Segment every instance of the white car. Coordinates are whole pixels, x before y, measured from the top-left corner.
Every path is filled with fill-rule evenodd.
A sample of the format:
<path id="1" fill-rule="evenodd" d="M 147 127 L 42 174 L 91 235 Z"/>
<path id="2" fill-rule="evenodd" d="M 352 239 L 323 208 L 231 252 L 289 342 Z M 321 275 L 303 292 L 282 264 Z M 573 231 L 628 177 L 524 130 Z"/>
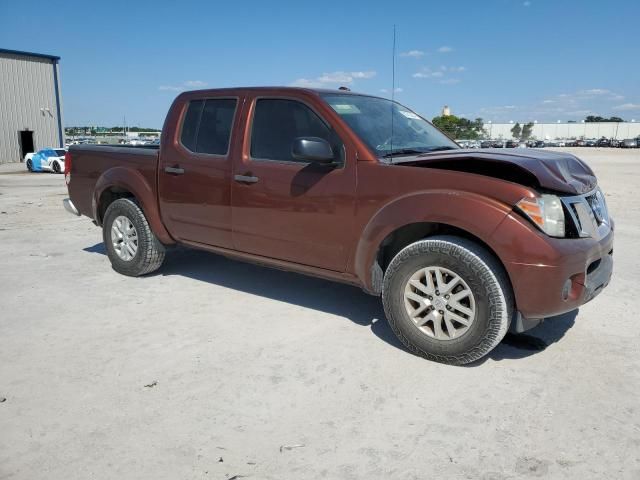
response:
<path id="1" fill-rule="evenodd" d="M 29 159 L 25 155 L 26 167 L 31 172 L 38 172 L 47 171 L 57 173 L 64 173 L 64 168 L 65 166 L 64 161 L 66 150 L 61 148 L 46 148 L 34 153 Z"/>

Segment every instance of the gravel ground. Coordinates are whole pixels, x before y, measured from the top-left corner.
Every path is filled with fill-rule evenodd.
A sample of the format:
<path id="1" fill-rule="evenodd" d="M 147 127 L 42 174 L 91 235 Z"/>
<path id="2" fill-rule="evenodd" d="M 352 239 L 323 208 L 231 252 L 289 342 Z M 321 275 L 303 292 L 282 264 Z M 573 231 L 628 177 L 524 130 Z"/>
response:
<path id="1" fill-rule="evenodd" d="M 615 277 L 607 290 L 578 312 L 551 319 L 524 336 L 510 336 L 485 360 L 464 368 L 434 364 L 405 352 L 385 323 L 379 300 L 351 287 L 237 262 L 199 251 L 173 250 L 159 273 L 145 278 L 125 278 L 111 270 L 98 229 L 86 218 L 74 218 L 61 208 L 66 192 L 62 175 L 24 173 L 24 165 L 0 165 L 0 479 L 247 479 L 404 479 L 445 478 L 496 479 L 539 477 L 562 479 L 640 479 L 640 316 L 634 300 L 640 281 L 640 203 L 636 200 L 640 179 L 640 150 L 574 149 L 595 168 L 617 224 Z"/>

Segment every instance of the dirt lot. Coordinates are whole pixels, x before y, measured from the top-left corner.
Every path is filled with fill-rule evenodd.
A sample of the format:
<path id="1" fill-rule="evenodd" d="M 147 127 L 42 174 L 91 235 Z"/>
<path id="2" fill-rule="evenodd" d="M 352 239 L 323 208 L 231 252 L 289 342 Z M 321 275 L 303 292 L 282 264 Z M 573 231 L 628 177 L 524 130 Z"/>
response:
<path id="1" fill-rule="evenodd" d="M 0 479 L 225 479 L 246 477 L 260 479 L 403 479 L 446 478 L 495 479 L 538 477 L 561 479 L 640 479 L 640 317 L 635 299 L 640 285 L 640 201 L 640 150 L 576 149 L 595 168 L 616 221 L 615 275 L 607 291 L 576 313 L 549 320 L 526 336 L 508 337 L 486 360 L 467 367 L 442 366 L 408 354 L 396 341 L 385 322 L 379 301 L 355 288 L 227 260 L 211 254 L 182 250 L 172 251 L 160 273 L 135 280 L 112 272 L 98 230 L 87 218 L 75 218 L 61 209 L 66 190 L 62 175 L 24 173 L 22 164 L 0 166 L 0 385 L 0 409 Z"/>

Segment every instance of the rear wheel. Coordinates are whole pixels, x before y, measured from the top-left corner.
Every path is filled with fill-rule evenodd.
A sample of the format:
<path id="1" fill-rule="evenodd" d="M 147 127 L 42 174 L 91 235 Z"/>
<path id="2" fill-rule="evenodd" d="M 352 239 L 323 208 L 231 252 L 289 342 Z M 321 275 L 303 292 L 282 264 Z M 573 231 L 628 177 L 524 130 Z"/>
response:
<path id="1" fill-rule="evenodd" d="M 108 207 L 104 216 L 103 227 L 103 238 L 113 269 L 122 274 L 130 276 L 138 276 L 150 273 L 156 270 L 162 265 L 165 254 L 165 247 L 157 238 L 151 230 L 147 220 L 142 210 L 134 200 L 127 198 L 122 198 L 115 201 Z"/>
<path id="2" fill-rule="evenodd" d="M 466 239 L 452 236 L 437 236 L 413 243 L 398 253 L 385 272 L 383 287 L 383 302 L 387 318 L 393 331 L 409 350 L 428 359 L 443 363 L 458 365 L 472 362 L 486 355 L 501 341 L 508 329 L 513 310 L 513 298 L 509 281 L 501 265 L 486 249 Z"/>

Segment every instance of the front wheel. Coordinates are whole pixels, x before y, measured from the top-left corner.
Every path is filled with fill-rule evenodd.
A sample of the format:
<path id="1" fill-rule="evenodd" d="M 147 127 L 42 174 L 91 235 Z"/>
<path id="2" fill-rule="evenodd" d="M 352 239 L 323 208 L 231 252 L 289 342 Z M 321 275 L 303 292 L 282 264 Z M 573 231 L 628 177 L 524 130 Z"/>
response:
<path id="1" fill-rule="evenodd" d="M 61 169 L 60 164 L 56 161 L 54 162 L 53 163 L 52 168 L 53 172 L 57 174 L 61 173 Z"/>
<path id="2" fill-rule="evenodd" d="M 502 340 L 508 329 L 513 311 L 513 297 L 509 281 L 503 267 L 486 249 L 466 239 L 453 236 L 435 236 L 416 242 L 401 250 L 391 262 L 385 273 L 382 298 L 386 315 L 392 330 L 409 350 L 428 359 L 447 364 L 460 365 L 472 362 L 485 356 Z"/>
<path id="3" fill-rule="evenodd" d="M 138 276 L 150 273 L 156 270 L 162 265 L 165 255 L 165 247 L 157 238 L 152 231 L 142 210 L 134 200 L 129 198 L 121 198 L 110 204 L 105 213 L 103 224 L 103 238 L 112 267 L 116 272 L 129 276 Z"/>
<path id="4" fill-rule="evenodd" d="M 29 172 L 33 172 L 33 163 L 31 159 L 28 159 L 26 163 L 27 168 Z"/>

